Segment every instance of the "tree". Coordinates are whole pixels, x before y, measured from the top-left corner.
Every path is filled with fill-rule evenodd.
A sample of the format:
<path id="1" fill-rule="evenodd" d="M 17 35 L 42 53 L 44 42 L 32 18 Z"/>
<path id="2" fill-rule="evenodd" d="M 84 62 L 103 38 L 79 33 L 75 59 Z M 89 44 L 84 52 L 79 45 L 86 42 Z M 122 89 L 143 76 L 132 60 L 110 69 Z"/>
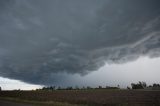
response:
<path id="1" fill-rule="evenodd" d="M 87 86 L 87 89 L 91 89 L 91 87 L 89 86 Z"/>
<path id="2" fill-rule="evenodd" d="M 147 85 L 146 82 L 140 82 L 139 80 L 139 84 L 144 88 L 148 86 Z"/>
<path id="3" fill-rule="evenodd" d="M 132 89 L 143 89 L 148 86 L 147 85 L 145 82 L 140 82 L 139 80 L 139 83 L 135 84 L 136 83 L 131 83 Z"/>
<path id="4" fill-rule="evenodd" d="M 77 86 L 75 86 L 75 90 L 79 90 L 80 88 Z"/>
<path id="5" fill-rule="evenodd" d="M 67 86 L 66 90 L 73 90 L 72 86 L 68 87 Z"/>
<path id="6" fill-rule="evenodd" d="M 131 89 L 128 85 L 127 88 L 129 91 Z"/>
<path id="7" fill-rule="evenodd" d="M 87 88 L 84 86 L 81 88 L 84 90 Z"/>
<path id="8" fill-rule="evenodd" d="M 158 84 L 154 83 L 153 86 L 154 87 L 160 87 L 160 84 Z"/>
<path id="9" fill-rule="evenodd" d="M 120 88 L 120 85 L 118 83 L 117 88 Z"/>
<path id="10" fill-rule="evenodd" d="M 55 86 L 51 86 L 50 85 L 49 90 L 53 90 L 51 91 L 55 90 Z"/>
<path id="11" fill-rule="evenodd" d="M 102 86 L 97 87 L 100 89 L 102 89 Z"/>
<path id="12" fill-rule="evenodd" d="M 56 89 L 58 90 L 62 90 L 62 88 L 60 86 Z"/>
<path id="13" fill-rule="evenodd" d="M 0 92 L 2 90 L 0 86 Z"/>

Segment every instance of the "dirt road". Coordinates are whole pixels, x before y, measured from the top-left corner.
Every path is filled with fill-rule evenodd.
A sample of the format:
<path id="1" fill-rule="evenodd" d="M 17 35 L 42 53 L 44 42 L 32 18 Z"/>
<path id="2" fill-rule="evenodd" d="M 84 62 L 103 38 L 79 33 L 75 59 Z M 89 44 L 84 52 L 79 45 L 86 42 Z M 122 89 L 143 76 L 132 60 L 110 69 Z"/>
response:
<path id="1" fill-rule="evenodd" d="M 9 101 L 4 100 L 0 100 L 0 106 L 35 106 L 33 105 L 20 103 L 17 103 Z"/>

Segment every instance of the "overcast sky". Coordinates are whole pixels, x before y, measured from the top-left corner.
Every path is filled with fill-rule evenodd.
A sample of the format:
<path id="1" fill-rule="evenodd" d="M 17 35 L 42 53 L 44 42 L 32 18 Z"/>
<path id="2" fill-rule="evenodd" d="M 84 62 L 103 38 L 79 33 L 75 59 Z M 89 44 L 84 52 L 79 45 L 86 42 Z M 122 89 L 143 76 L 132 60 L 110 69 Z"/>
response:
<path id="1" fill-rule="evenodd" d="M 119 84 L 124 87 L 132 82 L 141 81 L 145 81 L 150 84 L 154 82 L 159 83 L 160 79 L 158 78 L 160 65 L 160 7 L 160 0 L 1 0 L 0 3 L 0 77 L 0 86 L 5 89 L 13 89 L 11 86 L 15 85 L 14 89 L 19 88 L 24 89 L 31 89 L 46 85 L 58 85 L 63 86 L 76 85 L 81 86 L 114 85 L 114 86 Z M 23 87 L 20 85 L 26 85 Z"/>

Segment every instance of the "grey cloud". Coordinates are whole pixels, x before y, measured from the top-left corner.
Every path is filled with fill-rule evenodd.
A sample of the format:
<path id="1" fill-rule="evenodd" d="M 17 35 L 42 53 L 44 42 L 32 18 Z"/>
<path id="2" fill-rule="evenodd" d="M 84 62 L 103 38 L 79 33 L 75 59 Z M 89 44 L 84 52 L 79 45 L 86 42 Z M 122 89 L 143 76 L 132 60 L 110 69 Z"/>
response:
<path id="1" fill-rule="evenodd" d="M 1 0 L 0 3 L 0 50 L 0 76 L 21 80 L 26 82 L 42 84 L 49 84 L 54 82 L 58 82 L 59 78 L 55 73 L 68 73 L 73 74 L 77 73 L 83 75 L 98 69 L 106 63 L 121 63 L 131 61 L 136 59 L 140 56 L 146 56 L 155 57 L 160 56 L 160 30 L 159 32 L 160 26 L 160 4 L 159 0 L 122 0 L 118 1 L 108 0 L 45 0 Z"/>

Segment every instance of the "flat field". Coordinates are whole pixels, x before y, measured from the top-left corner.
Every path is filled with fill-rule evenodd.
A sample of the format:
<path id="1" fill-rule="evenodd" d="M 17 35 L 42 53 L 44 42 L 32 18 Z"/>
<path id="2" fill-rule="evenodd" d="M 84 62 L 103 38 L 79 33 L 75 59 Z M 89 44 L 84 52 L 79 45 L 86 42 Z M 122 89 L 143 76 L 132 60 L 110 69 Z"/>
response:
<path id="1" fill-rule="evenodd" d="M 31 101 L 43 103 L 48 103 L 48 105 L 57 106 L 63 106 L 62 104 L 60 105 L 54 105 L 54 103 L 63 103 L 67 105 L 65 106 L 69 106 L 69 104 L 75 105 L 96 106 L 160 106 L 160 91 L 154 91 L 136 90 L 101 90 L 97 89 L 99 90 L 64 90 L 46 91 L 1 91 L 0 94 L 0 99 L 11 98 L 19 100 L 27 101 Z"/>

